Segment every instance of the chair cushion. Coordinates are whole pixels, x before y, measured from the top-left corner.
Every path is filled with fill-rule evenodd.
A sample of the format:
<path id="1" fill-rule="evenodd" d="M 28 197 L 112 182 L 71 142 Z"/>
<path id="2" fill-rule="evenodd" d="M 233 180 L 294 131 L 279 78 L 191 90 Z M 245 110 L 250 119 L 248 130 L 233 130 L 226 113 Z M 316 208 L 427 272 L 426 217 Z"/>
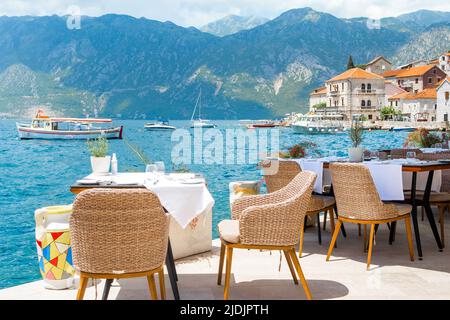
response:
<path id="1" fill-rule="evenodd" d="M 317 195 L 313 195 L 311 199 L 311 202 L 308 208 L 308 213 L 320 211 L 335 204 L 335 198 L 333 197 Z"/>
<path id="2" fill-rule="evenodd" d="M 223 220 L 218 224 L 218 228 L 221 239 L 222 239 L 230 243 L 238 243 L 240 242 L 240 238 L 239 221 L 237 220 Z"/>

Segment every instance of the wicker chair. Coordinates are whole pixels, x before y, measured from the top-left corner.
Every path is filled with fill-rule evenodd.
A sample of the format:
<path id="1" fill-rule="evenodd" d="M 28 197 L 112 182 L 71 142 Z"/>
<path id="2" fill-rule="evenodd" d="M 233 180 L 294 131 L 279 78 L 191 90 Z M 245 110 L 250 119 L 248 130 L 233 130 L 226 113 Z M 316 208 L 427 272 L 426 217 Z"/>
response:
<path id="1" fill-rule="evenodd" d="M 450 212 L 450 170 L 442 170 L 442 179 L 441 192 L 432 192 L 430 195 L 430 205 L 438 208 L 439 214 L 440 231 L 441 233 L 442 246 L 445 247 L 445 211 Z M 419 160 L 434 161 L 443 159 L 450 160 L 450 152 L 446 151 L 447 152 L 431 153 L 423 153 L 418 156 Z M 418 192 L 417 196 L 420 200 L 423 196 L 423 192 Z M 422 207 L 422 221 L 424 218 L 424 210 Z M 410 197 L 410 193 L 405 193 L 406 198 Z"/>
<path id="2" fill-rule="evenodd" d="M 80 273 L 80 286 L 77 296 L 77 300 L 83 299 L 87 284 L 89 279 L 114 279 L 138 277 L 147 277 L 149 287 L 152 299 L 157 300 L 157 295 L 154 274 L 158 272 L 161 298 L 165 299 L 164 273 L 163 268 L 168 245 L 169 218 L 163 209 L 156 195 L 147 190 L 125 189 L 120 190 L 106 189 L 87 190 L 78 195 L 74 203 L 70 224 L 74 265 Z"/>
<path id="3" fill-rule="evenodd" d="M 299 232 L 303 227 L 306 211 L 309 204 L 316 175 L 311 172 L 301 172 L 287 186 L 274 193 L 245 197 L 237 199 L 232 206 L 232 212 L 233 220 L 225 220 L 219 223 L 218 227 L 221 240 L 220 260 L 217 284 L 221 285 L 223 266 L 226 252 L 226 272 L 224 294 L 224 299 L 228 300 L 229 292 L 233 249 L 279 250 L 284 252 L 290 271 L 295 283 L 298 284 L 296 270 L 302 284 L 308 300 L 312 297 L 295 252 L 295 246 L 298 242 Z"/>
<path id="4" fill-rule="evenodd" d="M 414 251 L 412 242 L 411 223 L 410 213 L 413 208 L 409 205 L 404 205 L 386 204 L 382 202 L 377 191 L 370 172 L 368 168 L 361 164 L 350 164 L 336 163 L 330 165 L 336 200 L 339 212 L 338 222 L 329 248 L 326 260 L 328 261 L 332 253 L 338 234 L 340 225 L 344 222 L 354 223 L 371 226 L 369 241 L 367 264 L 367 270 L 370 269 L 371 258 L 376 224 L 377 225 L 401 220 L 405 220 L 407 237 L 409 248 L 410 260 L 414 261 Z"/>
<path id="5" fill-rule="evenodd" d="M 294 161 L 288 161 L 268 160 L 260 163 L 260 167 L 262 167 L 264 172 L 264 177 L 268 192 L 272 193 L 277 191 L 289 184 L 296 175 L 302 171 L 298 163 Z M 331 232 L 334 232 L 335 223 L 334 220 L 334 212 L 335 200 L 333 197 L 317 195 L 312 195 L 311 202 L 306 214 L 308 216 L 317 216 L 318 232 L 318 240 L 319 244 L 322 244 L 321 236 L 320 217 L 320 213 L 324 211 L 324 227 L 326 223 L 327 215 L 329 213 L 331 229 Z M 299 257 L 302 257 L 304 233 L 304 227 L 300 232 Z"/>

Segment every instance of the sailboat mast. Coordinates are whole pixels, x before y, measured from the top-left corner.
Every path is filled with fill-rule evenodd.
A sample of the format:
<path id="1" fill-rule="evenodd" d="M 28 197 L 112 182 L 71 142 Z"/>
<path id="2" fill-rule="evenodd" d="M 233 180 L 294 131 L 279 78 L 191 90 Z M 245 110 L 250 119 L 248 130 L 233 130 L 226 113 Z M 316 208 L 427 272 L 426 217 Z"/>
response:
<path id="1" fill-rule="evenodd" d="M 192 112 L 191 121 L 194 120 L 195 112 L 196 114 L 197 106 L 199 106 L 200 104 L 199 111 L 199 117 L 200 119 L 201 107 L 201 101 L 200 103 L 201 95 L 201 90 L 200 88 L 200 92 L 197 98 L 193 113 Z"/>

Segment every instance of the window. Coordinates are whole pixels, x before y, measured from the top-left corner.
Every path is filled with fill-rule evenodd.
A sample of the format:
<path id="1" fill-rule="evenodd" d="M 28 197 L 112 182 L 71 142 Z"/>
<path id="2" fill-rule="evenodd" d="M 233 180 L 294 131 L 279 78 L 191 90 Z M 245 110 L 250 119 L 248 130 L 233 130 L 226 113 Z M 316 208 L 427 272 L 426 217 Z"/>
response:
<path id="1" fill-rule="evenodd" d="M 416 94 L 420 91 L 417 89 L 413 91 L 415 92 L 414 93 Z"/>
<path id="2" fill-rule="evenodd" d="M 365 100 L 362 100 L 361 102 L 361 106 L 364 107 L 366 106 L 366 104 Z"/>
<path id="3" fill-rule="evenodd" d="M 373 119 L 373 116 L 372 115 L 368 115 L 368 119 L 371 120 Z"/>
<path id="4" fill-rule="evenodd" d="M 365 92 L 366 88 L 365 84 L 362 84 L 361 87 L 361 91 L 364 92 Z"/>
<path id="5" fill-rule="evenodd" d="M 444 114 L 444 121 L 446 121 L 447 123 L 448 119 L 448 114 L 446 114 L 448 113 Z"/>
<path id="6" fill-rule="evenodd" d="M 367 102 L 367 106 L 370 107 L 371 107 L 371 100 L 368 100 Z"/>
<path id="7" fill-rule="evenodd" d="M 344 98 L 341 98 L 341 105 L 344 106 Z"/>
<path id="8" fill-rule="evenodd" d="M 433 83 L 433 81 L 432 77 L 429 77 L 428 79 L 428 83 L 431 84 Z"/>
<path id="9" fill-rule="evenodd" d="M 450 98 L 450 92 L 446 91 L 448 92 L 445 92 L 445 100 L 447 100 L 447 102 Z"/>
<path id="10" fill-rule="evenodd" d="M 371 92 L 371 84 L 367 84 L 367 92 Z"/>
<path id="11" fill-rule="evenodd" d="M 344 83 L 342 83 L 342 91 L 344 91 Z"/>
<path id="12" fill-rule="evenodd" d="M 330 108 L 332 105 L 332 101 L 333 100 L 329 99 L 329 104 Z"/>
<path id="13" fill-rule="evenodd" d="M 419 82 L 419 78 L 416 78 L 415 81 L 416 84 L 420 83 Z"/>
<path id="14" fill-rule="evenodd" d="M 398 101 L 396 101 L 395 104 L 395 106 L 398 106 Z"/>

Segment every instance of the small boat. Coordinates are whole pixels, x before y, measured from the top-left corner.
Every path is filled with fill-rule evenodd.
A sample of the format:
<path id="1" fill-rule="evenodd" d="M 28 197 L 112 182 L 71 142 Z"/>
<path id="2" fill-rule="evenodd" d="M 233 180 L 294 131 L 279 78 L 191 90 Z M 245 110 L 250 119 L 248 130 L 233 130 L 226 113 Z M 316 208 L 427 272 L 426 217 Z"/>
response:
<path id="1" fill-rule="evenodd" d="M 94 126 L 94 123 L 98 125 L 112 122 L 111 119 L 77 118 L 54 118 L 46 116 L 41 108 L 29 124 L 16 123 L 18 134 L 20 139 L 43 139 L 47 140 L 60 139 L 82 139 L 86 140 L 100 137 L 104 137 L 108 139 L 122 139 L 123 130 L 123 126 L 103 128 Z"/>
<path id="2" fill-rule="evenodd" d="M 149 131 L 169 131 L 176 130 L 176 127 L 172 126 L 170 126 L 168 121 L 166 120 L 160 120 L 153 123 L 146 123 L 144 126 L 145 129 Z"/>
<path id="3" fill-rule="evenodd" d="M 404 126 L 406 127 L 393 127 L 389 130 L 391 131 L 396 132 L 411 132 L 415 131 L 415 128 L 413 127 L 408 127 Z"/>
<path id="4" fill-rule="evenodd" d="M 267 128 L 273 128 L 277 126 L 277 125 L 274 121 L 268 120 L 260 120 L 255 122 L 254 122 L 247 125 L 247 128 L 250 129 Z"/>
<path id="5" fill-rule="evenodd" d="M 191 119 L 191 128 L 214 128 L 217 126 L 213 123 L 212 123 L 208 120 L 201 119 L 201 99 L 202 91 L 200 90 L 194 109 Z M 198 118 L 199 119 L 194 120 L 194 119 L 196 112 L 198 106 L 199 111 Z"/>
<path id="6" fill-rule="evenodd" d="M 295 134 L 331 134 L 340 133 L 345 131 L 344 122 L 344 116 L 339 114 L 319 114 L 312 113 L 301 116 L 299 120 L 291 124 L 291 126 Z"/>

